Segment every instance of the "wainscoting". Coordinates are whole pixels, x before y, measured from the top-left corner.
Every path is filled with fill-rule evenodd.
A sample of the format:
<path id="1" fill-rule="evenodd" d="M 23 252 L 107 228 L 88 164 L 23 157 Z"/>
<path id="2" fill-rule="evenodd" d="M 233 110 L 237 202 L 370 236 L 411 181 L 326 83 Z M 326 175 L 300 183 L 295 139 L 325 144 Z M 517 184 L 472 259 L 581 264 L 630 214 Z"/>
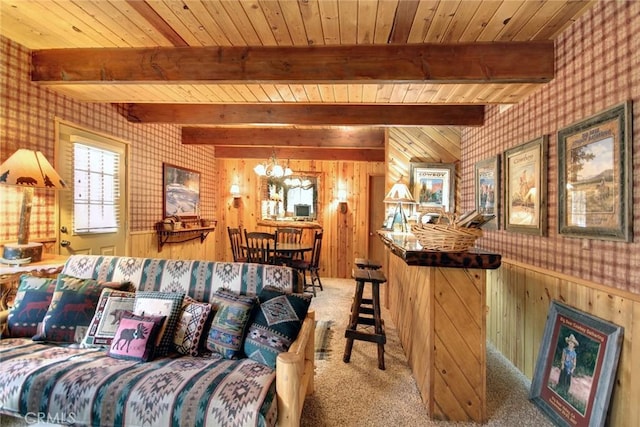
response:
<path id="1" fill-rule="evenodd" d="M 640 369 L 637 369 L 640 358 L 640 295 L 618 290 L 583 280 L 511 261 L 503 258 L 500 269 L 487 271 L 487 339 L 531 380 L 533 374 L 551 300 L 557 300 L 598 317 L 624 327 L 624 336 L 621 354 L 609 410 L 609 426 L 625 426 L 640 425 L 640 407 L 637 403 L 640 396 Z"/>

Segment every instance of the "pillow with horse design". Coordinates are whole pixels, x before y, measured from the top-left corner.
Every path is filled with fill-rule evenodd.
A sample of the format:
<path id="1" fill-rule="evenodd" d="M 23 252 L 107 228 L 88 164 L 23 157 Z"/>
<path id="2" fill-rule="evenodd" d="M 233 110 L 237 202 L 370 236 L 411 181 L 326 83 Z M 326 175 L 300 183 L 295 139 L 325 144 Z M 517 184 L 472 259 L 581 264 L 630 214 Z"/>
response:
<path id="1" fill-rule="evenodd" d="M 166 318 L 165 316 L 139 316 L 127 311 L 120 320 L 118 327 L 107 354 L 109 356 L 118 359 L 133 360 L 145 362 L 151 360 L 154 356 L 154 352 L 156 339 Z"/>
<path id="2" fill-rule="evenodd" d="M 38 324 L 42 323 L 51 302 L 56 286 L 57 278 L 39 278 L 25 274 L 20 277 L 19 286 L 17 290 L 13 306 L 10 310 L 8 315 L 7 332 L 7 337 L 33 337 L 37 332 Z"/>
<path id="3" fill-rule="evenodd" d="M 95 312 L 98 300 L 104 287 L 120 287 L 126 285 L 119 283 L 101 283 L 93 279 L 82 279 L 60 273 L 58 277 L 51 303 L 43 320 L 42 326 L 33 338 L 34 341 L 43 341 L 67 343 L 80 343 L 84 337 Z"/>
<path id="4" fill-rule="evenodd" d="M 109 347 L 116 332 L 120 320 L 127 311 L 133 311 L 135 299 L 135 292 L 127 292 L 107 288 L 102 290 L 94 315 L 86 334 L 82 342 L 82 347 L 86 348 L 95 347 Z"/>

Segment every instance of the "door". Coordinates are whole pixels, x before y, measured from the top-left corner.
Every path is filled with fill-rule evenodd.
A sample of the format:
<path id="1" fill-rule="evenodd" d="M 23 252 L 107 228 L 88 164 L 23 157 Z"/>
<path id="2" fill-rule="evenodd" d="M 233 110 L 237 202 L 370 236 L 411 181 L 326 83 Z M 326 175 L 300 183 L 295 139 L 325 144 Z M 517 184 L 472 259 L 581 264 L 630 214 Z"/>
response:
<path id="1" fill-rule="evenodd" d="M 126 170 L 127 160 L 127 144 L 123 142 L 70 125 L 59 123 L 58 130 L 58 163 L 61 176 L 70 187 L 59 194 L 59 220 L 58 241 L 60 245 L 60 255 L 80 254 L 111 255 L 126 256 L 127 216 Z"/>
<path id="2" fill-rule="evenodd" d="M 382 228 L 385 218 L 385 205 L 383 202 L 385 195 L 385 178 L 383 175 L 369 176 L 369 233 L 368 256 L 369 259 L 379 262 L 383 265 L 383 270 L 386 275 L 386 257 L 385 246 L 377 235 L 376 231 Z"/>

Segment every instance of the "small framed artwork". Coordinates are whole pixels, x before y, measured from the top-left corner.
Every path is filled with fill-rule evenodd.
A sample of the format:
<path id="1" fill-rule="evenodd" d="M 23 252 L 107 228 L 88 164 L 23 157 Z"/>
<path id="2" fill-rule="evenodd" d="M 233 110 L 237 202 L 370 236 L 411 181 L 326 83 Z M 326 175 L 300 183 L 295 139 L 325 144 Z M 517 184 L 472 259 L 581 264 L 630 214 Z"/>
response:
<path id="1" fill-rule="evenodd" d="M 573 308 L 557 301 L 552 301 L 550 307 L 530 391 L 530 398 L 557 426 L 604 426 L 617 368 L 624 329 L 619 326 Z"/>
<path id="2" fill-rule="evenodd" d="M 632 199 L 631 108 L 631 100 L 596 115 L 562 129 L 558 133 L 558 165 L 559 169 L 558 196 L 559 233 L 569 236 L 606 240 L 615 240 L 628 242 L 632 240 Z"/>
<path id="3" fill-rule="evenodd" d="M 503 169 L 505 178 L 504 185 L 504 225 L 506 230 L 516 232 L 539 235 L 546 235 L 547 209 L 546 193 L 547 187 L 547 161 L 548 137 L 546 135 L 505 151 L 503 157 Z"/>
<path id="4" fill-rule="evenodd" d="M 442 209 L 446 212 L 455 212 L 455 164 L 433 163 L 425 163 L 411 162 L 410 171 L 410 188 L 412 195 L 417 203 L 418 210 L 431 209 L 431 208 Z"/>
<path id="5" fill-rule="evenodd" d="M 192 170 L 165 163 L 163 163 L 163 206 L 164 218 L 171 216 L 176 216 L 186 219 L 199 217 L 200 197 L 200 173 Z"/>
<path id="6" fill-rule="evenodd" d="M 494 215 L 494 219 L 486 223 L 482 228 L 489 229 L 499 229 L 500 225 L 499 221 L 500 193 L 501 189 L 500 182 L 500 155 L 495 156 L 475 163 L 474 171 L 475 181 L 475 208 L 477 213 L 487 216 Z"/>

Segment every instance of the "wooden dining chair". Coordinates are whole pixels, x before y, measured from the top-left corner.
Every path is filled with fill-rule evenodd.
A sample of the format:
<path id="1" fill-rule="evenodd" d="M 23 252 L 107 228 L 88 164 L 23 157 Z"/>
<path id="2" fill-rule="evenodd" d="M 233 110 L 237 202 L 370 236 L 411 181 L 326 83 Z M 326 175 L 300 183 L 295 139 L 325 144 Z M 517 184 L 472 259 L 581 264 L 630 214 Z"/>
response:
<path id="1" fill-rule="evenodd" d="M 290 227 L 283 227 L 277 229 L 275 233 L 276 235 L 276 241 L 279 243 L 293 243 L 300 244 L 302 237 L 302 229 L 298 228 Z M 289 253 L 276 253 L 274 263 L 281 265 L 289 265 L 290 261 L 294 259 L 301 258 L 301 253 L 296 253 L 291 252 Z"/>
<path id="2" fill-rule="evenodd" d="M 247 257 L 243 248 L 243 243 L 242 230 L 239 226 L 238 228 L 227 227 L 233 256 L 234 262 L 247 262 Z"/>
<path id="3" fill-rule="evenodd" d="M 277 246 L 276 236 L 275 233 L 259 232 L 247 232 L 245 229 L 245 239 L 247 262 L 253 263 L 270 264 L 274 264 L 274 256 Z"/>
<path id="4" fill-rule="evenodd" d="M 300 272 L 303 276 L 304 288 L 305 292 L 309 287 L 315 297 L 316 295 L 316 288 L 319 288 L 322 292 L 323 288 L 319 274 L 319 264 L 321 249 L 323 235 L 323 231 L 321 230 L 315 232 L 314 237 L 313 246 L 309 260 L 303 259 L 295 259 L 290 262 L 290 267 L 294 268 Z M 307 282 L 307 272 L 309 277 L 310 282 Z"/>

